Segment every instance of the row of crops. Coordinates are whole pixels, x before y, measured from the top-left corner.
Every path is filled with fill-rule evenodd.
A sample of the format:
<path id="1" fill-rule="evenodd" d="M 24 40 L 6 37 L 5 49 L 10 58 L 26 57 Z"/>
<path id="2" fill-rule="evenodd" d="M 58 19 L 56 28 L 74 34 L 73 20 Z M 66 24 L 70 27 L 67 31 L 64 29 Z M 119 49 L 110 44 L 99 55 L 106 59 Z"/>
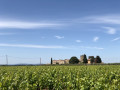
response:
<path id="1" fill-rule="evenodd" d="M 84 66 L 0 66 L 0 90 L 63 90 L 61 89 L 70 90 L 104 90 L 102 89 L 109 90 L 115 90 L 120 89 L 120 65 L 91 65 L 87 66 L 83 65 Z"/>

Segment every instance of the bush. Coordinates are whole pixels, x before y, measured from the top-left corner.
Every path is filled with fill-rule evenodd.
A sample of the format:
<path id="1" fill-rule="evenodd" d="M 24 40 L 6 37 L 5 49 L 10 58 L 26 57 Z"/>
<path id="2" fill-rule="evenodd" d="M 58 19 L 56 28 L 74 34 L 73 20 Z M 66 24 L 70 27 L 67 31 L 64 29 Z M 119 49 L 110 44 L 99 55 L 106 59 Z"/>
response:
<path id="1" fill-rule="evenodd" d="M 101 63 L 102 62 L 100 57 L 98 56 L 96 56 L 96 61 L 95 59 L 96 63 Z"/>
<path id="2" fill-rule="evenodd" d="M 71 58 L 69 61 L 70 64 L 78 64 L 79 62 L 78 58 L 74 56 L 72 57 Z"/>

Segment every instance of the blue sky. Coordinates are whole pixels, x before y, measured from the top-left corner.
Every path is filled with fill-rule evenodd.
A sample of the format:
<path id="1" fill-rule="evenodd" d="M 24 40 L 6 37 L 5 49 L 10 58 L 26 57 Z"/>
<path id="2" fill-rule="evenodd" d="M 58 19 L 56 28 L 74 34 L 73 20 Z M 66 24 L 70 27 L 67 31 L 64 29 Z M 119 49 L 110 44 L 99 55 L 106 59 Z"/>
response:
<path id="1" fill-rule="evenodd" d="M 118 0 L 115 1 L 111 0 L 99 0 L 101 1 L 95 0 L 59 0 L 61 1 L 55 0 L 4 0 L 0 0 L 0 64 L 5 64 L 6 62 L 5 57 L 6 53 L 8 56 L 9 64 L 26 63 L 32 63 L 34 64 L 39 63 L 40 56 L 42 59 L 42 63 L 50 63 L 50 58 L 53 57 L 53 59 L 68 59 L 72 56 L 77 56 L 79 59 L 81 55 L 85 53 L 88 56 L 92 55 L 95 56 L 99 55 L 105 63 L 118 62 L 120 62 L 120 54 L 119 56 L 120 50 L 120 9 L 120 1 Z"/>

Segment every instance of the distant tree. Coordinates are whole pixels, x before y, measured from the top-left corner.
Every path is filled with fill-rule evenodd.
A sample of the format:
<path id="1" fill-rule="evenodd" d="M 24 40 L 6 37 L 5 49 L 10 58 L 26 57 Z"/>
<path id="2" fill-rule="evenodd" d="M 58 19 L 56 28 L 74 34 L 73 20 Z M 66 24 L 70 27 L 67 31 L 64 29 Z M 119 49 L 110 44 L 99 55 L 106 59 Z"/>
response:
<path id="1" fill-rule="evenodd" d="M 101 63 L 102 62 L 100 57 L 98 56 L 96 56 L 96 63 Z"/>
<path id="2" fill-rule="evenodd" d="M 51 64 L 53 64 L 52 59 L 51 57 Z"/>
<path id="3" fill-rule="evenodd" d="M 86 55 L 84 53 L 83 63 L 88 63 Z"/>
<path id="4" fill-rule="evenodd" d="M 89 58 L 91 61 L 91 63 L 93 63 L 95 59 L 94 56 L 89 56 Z"/>
<path id="5" fill-rule="evenodd" d="M 79 62 L 78 58 L 74 56 L 70 58 L 69 63 L 72 64 L 78 64 Z"/>

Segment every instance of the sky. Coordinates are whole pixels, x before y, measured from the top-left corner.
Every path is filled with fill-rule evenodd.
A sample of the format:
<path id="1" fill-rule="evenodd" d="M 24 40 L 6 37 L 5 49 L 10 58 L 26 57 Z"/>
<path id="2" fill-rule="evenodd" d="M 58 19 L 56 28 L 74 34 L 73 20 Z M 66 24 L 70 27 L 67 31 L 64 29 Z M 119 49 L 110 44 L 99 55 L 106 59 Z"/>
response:
<path id="1" fill-rule="evenodd" d="M 73 56 L 75 56 L 79 59 L 81 54 L 86 54 L 88 58 L 88 56 L 95 56 L 99 55 L 104 63 L 120 63 L 120 7 L 120 1 L 118 0 L 58 0 L 4 0 L 0 0 L 0 64 L 6 64 L 6 54 L 7 56 L 9 65 L 10 64 L 18 64 L 22 63 L 33 64 L 39 64 L 40 62 L 40 57 L 42 61 L 42 63 L 50 63 L 50 58 L 52 57 L 54 61 L 55 60 L 64 59 L 69 59 Z"/>

